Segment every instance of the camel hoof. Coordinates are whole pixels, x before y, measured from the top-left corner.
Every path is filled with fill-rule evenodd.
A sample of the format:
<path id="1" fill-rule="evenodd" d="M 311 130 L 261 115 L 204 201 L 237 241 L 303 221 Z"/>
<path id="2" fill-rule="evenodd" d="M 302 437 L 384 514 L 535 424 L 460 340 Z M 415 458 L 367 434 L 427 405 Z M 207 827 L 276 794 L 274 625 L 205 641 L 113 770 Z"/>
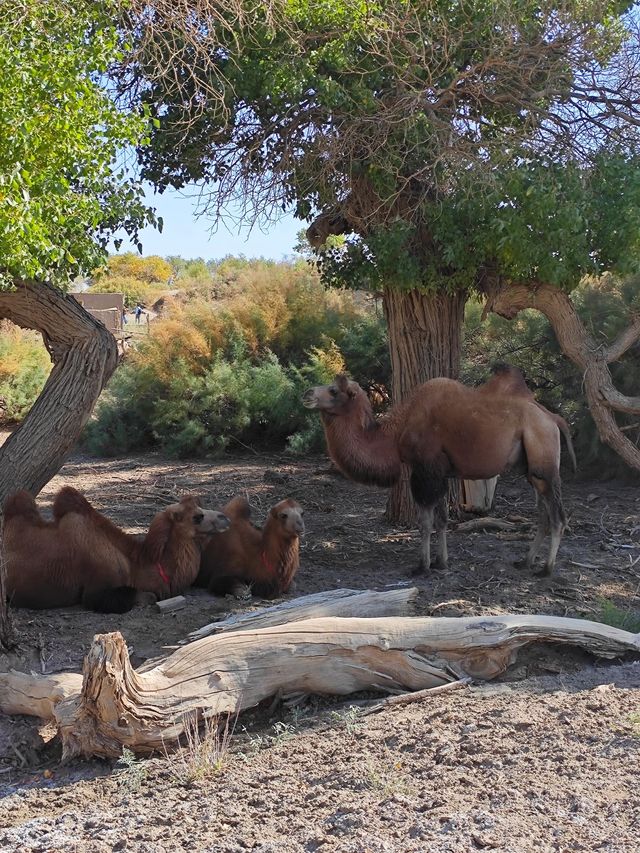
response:
<path id="1" fill-rule="evenodd" d="M 537 577 L 548 577 L 552 575 L 553 571 L 552 567 L 546 566 L 546 565 L 532 574 Z"/>
<path id="2" fill-rule="evenodd" d="M 156 595 L 152 592 L 148 592 L 138 591 L 136 595 L 135 606 L 142 607 L 154 605 L 158 600 Z"/>
<path id="3" fill-rule="evenodd" d="M 444 561 L 437 557 L 431 564 L 431 568 L 440 571 L 447 571 L 449 567 L 448 561 Z"/>
<path id="4" fill-rule="evenodd" d="M 410 576 L 414 577 L 421 575 L 426 574 L 426 572 L 423 561 L 420 561 L 410 572 Z"/>

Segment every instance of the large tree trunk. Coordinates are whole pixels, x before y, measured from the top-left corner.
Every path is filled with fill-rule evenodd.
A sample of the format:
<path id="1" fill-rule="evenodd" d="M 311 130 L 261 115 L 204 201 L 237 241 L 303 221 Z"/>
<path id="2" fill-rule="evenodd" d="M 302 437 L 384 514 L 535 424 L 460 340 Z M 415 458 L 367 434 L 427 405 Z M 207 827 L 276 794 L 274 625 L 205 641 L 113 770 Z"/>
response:
<path id="1" fill-rule="evenodd" d="M 582 323 L 568 294 L 547 283 L 535 283 L 530 285 L 493 283 L 486 288 L 487 298 L 485 312 L 492 311 L 511 320 L 521 309 L 534 308 L 544 314 L 550 322 L 563 353 L 582 371 L 586 398 L 601 440 L 612 448 L 630 466 L 640 472 L 640 451 L 623 433 L 615 420 L 614 411 L 640 415 L 640 397 L 629 397 L 621 393 L 614 387 L 609 364 L 619 359 L 640 337 L 640 317 L 634 317 L 625 331 L 610 346 L 603 346 L 595 341 Z"/>
<path id="2" fill-rule="evenodd" d="M 46 284 L 18 281 L 14 291 L 0 292 L 0 319 L 6 318 L 21 327 L 40 331 L 53 363 L 53 368 L 43 390 L 25 419 L 0 449 L 0 507 L 7 496 L 18 489 L 27 489 L 35 495 L 57 472 L 76 441 L 99 395 L 117 365 L 117 345 L 113 335 L 73 298 Z M 6 624 L 6 602 L 4 594 L 0 600 L 0 632 Z M 10 637 L 0 634 L 0 644 L 8 643 Z M 0 560 L 0 572 L 5 570 Z"/>
<path id="3" fill-rule="evenodd" d="M 384 308 L 388 329 L 392 374 L 392 398 L 395 404 L 404 399 L 416 387 L 432 378 L 443 376 L 457 379 L 459 373 L 464 312 L 467 294 L 461 290 L 452 295 L 444 293 L 425 293 L 417 290 L 401 291 L 388 287 L 384 293 Z M 416 512 L 409 488 L 409 472 L 404 468 L 401 480 L 391 491 L 386 510 L 386 517 L 390 522 L 411 525 L 416 522 Z"/>

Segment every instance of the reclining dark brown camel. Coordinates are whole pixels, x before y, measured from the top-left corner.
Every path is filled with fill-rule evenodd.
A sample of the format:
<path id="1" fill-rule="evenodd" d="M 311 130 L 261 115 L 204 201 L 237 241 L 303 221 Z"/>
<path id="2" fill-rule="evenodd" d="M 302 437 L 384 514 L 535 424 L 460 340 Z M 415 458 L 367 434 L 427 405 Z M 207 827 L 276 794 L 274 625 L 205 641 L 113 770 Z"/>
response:
<path id="1" fill-rule="evenodd" d="M 488 479 L 518 464 L 524 465 L 528 479 L 540 497 L 538 530 L 524 563 L 530 568 L 550 527 L 551 539 L 549 554 L 541 574 L 552 574 L 566 520 L 561 498 L 560 464 L 560 432 L 554 416 L 522 394 L 505 394 L 503 390 L 475 389 L 446 378 L 433 379 L 420 386 L 404 401 L 379 420 L 375 419 L 367 396 L 360 385 L 339 374 L 331 385 L 312 388 L 304 394 L 304 406 L 320 410 L 330 457 L 345 475 L 359 482 L 389 487 L 399 479 L 403 462 L 409 467 L 411 491 L 420 512 L 422 537 L 422 569 L 427 570 L 431 563 L 430 541 L 434 521 L 439 534 L 438 563 L 445 568 L 448 560 L 446 538 L 447 512 L 447 478 Z"/>
<path id="2" fill-rule="evenodd" d="M 229 521 L 221 512 L 202 510 L 193 496 L 187 496 L 158 513 L 153 519 L 148 532 L 142 539 L 124 532 L 91 506 L 81 494 L 71 487 L 64 487 L 56 496 L 53 507 L 54 521 L 50 522 L 43 519 L 31 494 L 25 491 L 16 492 L 6 500 L 4 508 L 4 541 L 7 563 L 7 587 L 9 600 L 15 606 L 42 609 L 80 604 L 99 612 L 126 612 L 134 606 L 140 592 L 153 593 L 158 600 L 173 596 L 192 584 L 199 570 L 200 552 L 196 537 L 228 529 Z"/>

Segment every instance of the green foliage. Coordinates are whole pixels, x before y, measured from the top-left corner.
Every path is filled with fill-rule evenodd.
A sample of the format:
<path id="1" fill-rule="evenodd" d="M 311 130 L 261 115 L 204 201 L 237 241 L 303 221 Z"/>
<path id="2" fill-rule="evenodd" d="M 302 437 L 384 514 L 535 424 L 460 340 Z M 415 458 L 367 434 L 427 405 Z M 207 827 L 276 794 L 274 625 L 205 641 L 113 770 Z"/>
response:
<path id="1" fill-rule="evenodd" d="M 621 609 L 608 599 L 601 599 L 599 603 L 600 605 L 600 611 L 597 617 L 597 621 L 635 634 L 640 633 L 640 612 L 629 609 Z"/>
<path id="2" fill-rule="evenodd" d="M 27 413 L 43 388 L 51 368 L 51 361 L 42 341 L 42 337 L 36 333 L 24 331 L 12 326 L 0 324 L 0 421 L 11 422 L 20 421 Z"/>
<path id="3" fill-rule="evenodd" d="M 217 206 L 237 197 L 240 189 L 266 215 L 277 201 L 308 223 L 322 213 L 348 238 L 319 256 L 320 271 L 329 283 L 358 288 L 472 288 L 485 268 L 519 279 L 540 278 L 572 289 L 584 274 L 637 263 L 632 253 L 637 238 L 638 182 L 634 153 L 616 149 L 619 138 L 636 144 L 634 130 L 624 127 L 624 112 L 636 113 L 633 86 L 608 65 L 627 36 L 623 17 L 630 3 L 571 0 L 558 4 L 488 2 L 438 3 L 398 0 L 382 3 L 294 0 L 281 5 L 240 3 L 237 16 L 220 15 L 205 5 L 197 35 L 189 18 L 172 17 L 169 32 L 157 21 L 136 20 L 130 36 L 144 45 L 146 64 L 139 62 L 139 52 L 123 72 L 137 78 L 141 100 L 158 117 L 149 145 L 140 151 L 145 176 L 160 187 L 206 181 Z M 599 84 L 594 80 L 586 104 L 582 81 L 602 73 L 609 103 L 598 102 Z M 191 95 L 195 84 L 208 93 L 206 104 Z M 603 149 L 597 153 L 591 139 L 597 138 Z M 615 118 L 606 115 L 615 99 Z"/>
<path id="4" fill-rule="evenodd" d="M 173 456 L 214 455 L 234 446 L 275 447 L 288 443 L 291 450 L 299 453 L 321 448 L 323 440 L 319 418 L 303 408 L 299 400 L 308 385 L 326 383 L 345 367 L 379 385 L 388 383 L 388 358 L 383 324 L 366 303 L 351 293 L 327 292 L 305 264 L 254 262 L 235 265 L 226 260 L 223 270 L 214 266 L 212 276 L 233 274 L 225 298 L 212 302 L 195 301 L 174 305 L 167 319 L 153 323 L 152 332 L 118 371 L 98 405 L 95 418 L 85 430 L 85 441 L 92 453 L 116 454 L 157 445 Z"/>
<path id="5" fill-rule="evenodd" d="M 133 308 L 139 303 L 143 305 L 154 298 L 154 293 L 153 289 L 136 278 L 121 276 L 110 276 L 101 278 L 91 285 L 90 293 L 123 293 L 126 308 Z M 155 297 L 159 296 L 159 292 L 155 291 Z"/>
<path id="6" fill-rule="evenodd" d="M 114 23 L 120 4 L 114 0 L 24 0 L 19 3 L 3 3 L 0 9 L 0 255 L 2 262 L 0 289 L 12 285 L 14 279 L 24 277 L 64 282 L 102 262 L 110 234 L 122 224 L 131 235 L 153 217 L 144 205 L 140 185 L 127 180 L 117 164 L 124 148 L 141 144 L 149 126 L 145 117 L 118 108 L 104 85 L 104 74 L 118 56 L 118 34 Z"/>
<path id="7" fill-rule="evenodd" d="M 156 300 L 174 278 L 174 267 L 166 260 L 158 256 L 142 257 L 133 253 L 124 253 L 120 255 L 111 255 L 104 266 L 94 272 L 90 281 L 91 292 L 102 293 L 124 293 L 126 307 L 132 308 L 138 303 L 143 304 Z"/>

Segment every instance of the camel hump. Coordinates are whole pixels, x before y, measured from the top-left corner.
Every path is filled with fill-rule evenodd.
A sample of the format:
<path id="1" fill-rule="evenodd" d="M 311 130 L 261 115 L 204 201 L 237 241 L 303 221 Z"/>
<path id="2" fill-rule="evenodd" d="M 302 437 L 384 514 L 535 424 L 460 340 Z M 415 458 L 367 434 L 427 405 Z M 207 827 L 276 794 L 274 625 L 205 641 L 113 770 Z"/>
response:
<path id="1" fill-rule="evenodd" d="M 40 520 L 40 515 L 34 497 L 26 490 L 20 490 L 6 497 L 3 509 L 4 517 L 6 522 L 13 518 L 22 517 Z"/>
<path id="2" fill-rule="evenodd" d="M 517 367 L 503 362 L 498 362 L 491 367 L 492 376 L 478 389 L 488 393 L 498 393 L 515 395 L 530 398 L 534 397 L 533 393 L 527 385 L 525 379 L 523 372 Z"/>
<path id="3" fill-rule="evenodd" d="M 58 521 L 66 515 L 70 513 L 75 513 L 83 515 L 90 515 L 95 513 L 94 509 L 84 496 L 74 488 L 69 486 L 64 486 L 57 494 L 54 500 L 53 509 L 54 518 Z"/>
<path id="4" fill-rule="evenodd" d="M 248 500 L 242 496 L 236 496 L 222 509 L 223 513 L 232 521 L 240 519 L 249 520 L 251 516 L 251 509 Z"/>

